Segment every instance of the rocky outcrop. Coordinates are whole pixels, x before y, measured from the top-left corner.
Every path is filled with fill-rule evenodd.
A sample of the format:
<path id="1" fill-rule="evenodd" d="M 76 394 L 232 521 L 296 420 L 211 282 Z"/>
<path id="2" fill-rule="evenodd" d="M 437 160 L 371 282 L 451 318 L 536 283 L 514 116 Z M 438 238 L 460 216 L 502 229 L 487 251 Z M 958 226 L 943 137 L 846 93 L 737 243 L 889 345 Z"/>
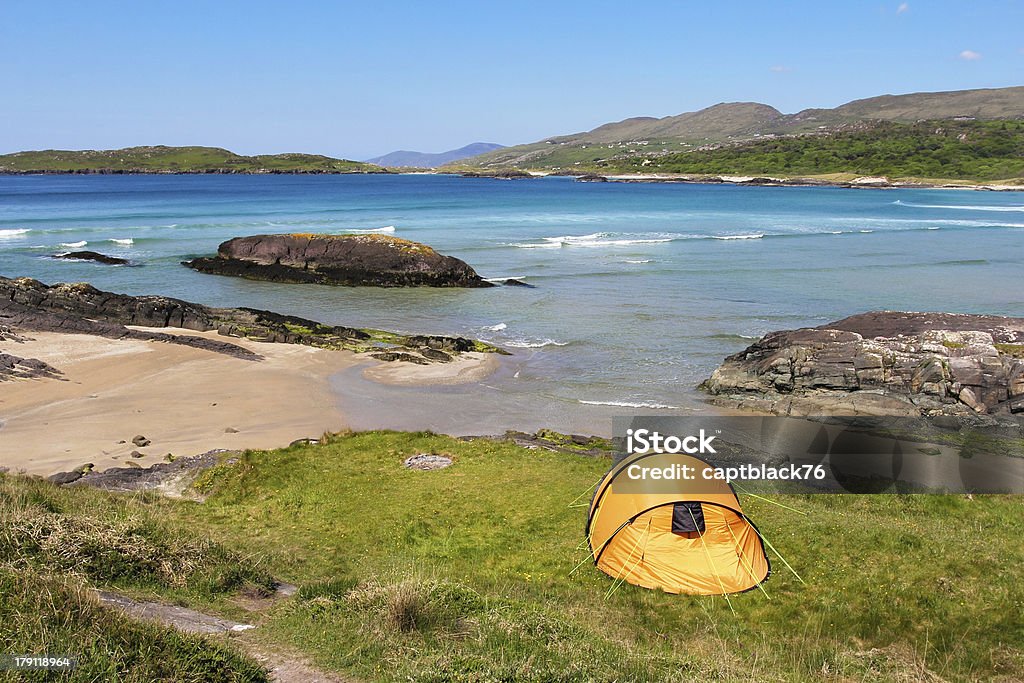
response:
<path id="1" fill-rule="evenodd" d="M 459 174 L 466 178 L 486 178 L 506 180 L 529 179 L 534 177 L 531 173 L 524 171 L 511 169 L 505 170 L 483 171 L 465 171 Z"/>
<path id="2" fill-rule="evenodd" d="M 110 256 L 92 251 L 76 251 L 72 252 L 51 255 L 53 259 L 78 260 L 92 261 L 107 265 L 125 265 L 130 264 L 128 260 L 123 258 Z"/>
<path id="3" fill-rule="evenodd" d="M 354 286 L 401 287 L 421 286 L 442 287 L 487 287 L 492 285 L 481 278 L 469 265 L 457 258 L 440 254 L 429 246 L 381 234 L 343 235 L 286 234 L 282 235 L 260 235 L 234 238 L 221 244 L 215 258 L 196 258 L 183 264 L 201 272 L 288 283 L 311 283 Z"/>
<path id="4" fill-rule="evenodd" d="M 300 344 L 324 348 L 369 352 L 397 351 L 423 362 L 443 362 L 465 351 L 502 352 L 495 347 L 462 337 L 402 335 L 387 332 L 328 325 L 298 317 L 250 308 L 215 308 L 163 296 L 133 296 L 102 291 L 85 283 L 48 285 L 29 278 L 11 279 L 0 277 L 0 336 L 17 331 L 47 331 L 89 334 L 116 339 L 125 338 L 161 341 L 192 346 L 254 360 L 261 357 L 238 344 L 201 337 L 131 329 L 125 326 L 182 328 L 197 331 L 217 331 L 220 335 L 269 342 Z M 404 356 L 381 360 L 408 360 Z"/>
<path id="5" fill-rule="evenodd" d="M 701 386 L 719 402 L 755 410 L 790 415 L 962 415 L 1024 413 L 1024 318 L 934 313 L 883 312 L 864 313 L 818 327 L 770 333 L 743 351 L 729 357 Z"/>
<path id="6" fill-rule="evenodd" d="M 42 361 L 35 359 L 27 359 L 0 352 L 0 382 L 9 380 L 22 379 L 61 378 L 61 374 L 59 370 Z"/>

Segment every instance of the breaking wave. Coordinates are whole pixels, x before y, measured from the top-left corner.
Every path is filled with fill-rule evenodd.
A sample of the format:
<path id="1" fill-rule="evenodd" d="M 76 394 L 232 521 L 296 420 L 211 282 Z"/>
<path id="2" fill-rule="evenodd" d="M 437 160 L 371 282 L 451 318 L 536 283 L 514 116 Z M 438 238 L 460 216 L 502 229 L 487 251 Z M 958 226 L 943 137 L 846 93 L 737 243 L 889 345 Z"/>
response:
<path id="1" fill-rule="evenodd" d="M 982 211 L 1005 212 L 1024 212 L 1024 206 L 972 205 L 944 205 L 922 204 L 908 202 L 904 202 L 900 200 L 895 200 L 892 204 L 903 206 L 917 208 Z"/>
<path id="2" fill-rule="evenodd" d="M 503 342 L 503 345 L 515 348 L 525 348 L 530 349 L 541 348 L 549 346 L 553 346 L 560 347 L 567 346 L 570 342 L 561 342 L 547 338 L 540 340 L 514 340 Z"/>
<path id="3" fill-rule="evenodd" d="M 578 399 L 578 403 L 589 405 L 598 405 L 632 408 L 663 409 L 680 409 L 679 406 L 649 402 L 608 401 L 597 401 Z"/>

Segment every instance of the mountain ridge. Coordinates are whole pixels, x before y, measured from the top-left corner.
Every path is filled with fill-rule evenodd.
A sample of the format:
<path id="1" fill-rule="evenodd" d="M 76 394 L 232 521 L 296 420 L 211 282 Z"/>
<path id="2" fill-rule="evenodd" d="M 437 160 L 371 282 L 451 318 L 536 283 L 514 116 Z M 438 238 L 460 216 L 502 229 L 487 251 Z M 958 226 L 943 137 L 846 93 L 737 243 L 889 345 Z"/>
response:
<path id="1" fill-rule="evenodd" d="M 785 114 L 770 105 L 754 102 L 728 102 L 715 104 L 699 110 L 665 117 L 633 117 L 601 125 L 588 131 L 550 137 L 536 142 L 508 147 L 465 160 L 463 164 L 471 167 L 494 168 L 502 167 L 546 169 L 569 168 L 623 155 L 652 156 L 690 151 L 708 146 L 767 138 L 843 130 L 870 122 L 885 121 L 911 123 L 922 120 L 963 118 L 983 120 L 1024 118 L 1024 86 L 885 95 L 853 100 L 833 108 L 808 108 L 792 114 Z"/>
<path id="2" fill-rule="evenodd" d="M 390 167 L 434 168 L 475 156 L 504 148 L 506 146 L 495 143 L 475 142 L 459 148 L 438 153 L 429 153 L 406 150 L 400 150 L 364 160 L 368 163 Z"/>

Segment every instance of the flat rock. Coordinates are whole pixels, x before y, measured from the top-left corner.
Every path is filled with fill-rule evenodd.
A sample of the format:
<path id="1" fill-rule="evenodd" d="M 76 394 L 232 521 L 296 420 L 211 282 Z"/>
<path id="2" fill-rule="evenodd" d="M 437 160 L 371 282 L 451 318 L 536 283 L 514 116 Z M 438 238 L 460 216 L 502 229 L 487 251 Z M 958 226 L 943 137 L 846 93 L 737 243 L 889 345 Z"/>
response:
<path id="1" fill-rule="evenodd" d="M 158 341 L 194 347 L 249 360 L 262 360 L 261 356 L 235 343 L 197 336 L 131 329 L 127 326 L 182 328 L 201 332 L 214 331 L 226 338 L 244 338 L 266 342 L 298 344 L 322 348 L 393 352 L 386 360 L 411 360 L 418 363 L 441 362 L 447 360 L 436 353 L 428 360 L 420 350 L 431 349 L 453 356 L 467 351 L 480 350 L 483 346 L 471 339 L 444 336 L 383 334 L 386 342 L 378 342 L 367 331 L 338 325 L 327 325 L 303 318 L 250 308 L 215 308 L 164 296 L 132 296 L 100 290 L 86 283 L 61 283 L 50 285 L 28 278 L 12 279 L 0 276 L 0 340 L 20 340 L 19 331 L 37 331 L 88 334 L 107 338 Z M 56 370 L 38 362 L 0 354 L 0 380 L 25 376 L 55 376 Z M 503 354 L 500 349 L 487 346 L 485 350 Z"/>
<path id="2" fill-rule="evenodd" d="M 126 259 L 107 255 L 93 251 L 76 251 L 52 255 L 52 258 L 58 259 L 91 261 L 107 265 L 126 265 L 130 262 Z"/>
<path id="3" fill-rule="evenodd" d="M 1024 412 L 1024 319 L 984 315 L 879 311 L 857 315 L 822 326 L 770 333 L 739 353 L 729 356 L 701 386 L 719 402 L 771 413 L 791 415 L 835 414 L 852 415 L 993 415 Z"/>
<path id="4" fill-rule="evenodd" d="M 0 351 L 0 382 L 9 380 L 24 379 L 60 379 L 62 374 L 59 370 L 48 364 L 37 359 L 26 359 L 6 353 Z"/>
<path id="5" fill-rule="evenodd" d="M 426 245 L 382 234 L 336 235 L 306 234 L 277 234 L 233 238 L 221 244 L 215 258 L 196 258 L 183 264 L 201 272 L 288 283 L 311 283 L 352 286 L 402 287 L 420 286 L 443 287 L 488 287 L 492 285 L 481 278 L 468 264 L 454 257 L 443 255 Z"/>
<path id="6" fill-rule="evenodd" d="M 453 462 L 452 458 L 434 454 L 417 454 L 406 459 L 403 464 L 407 468 L 427 471 L 444 468 L 450 466 Z"/>

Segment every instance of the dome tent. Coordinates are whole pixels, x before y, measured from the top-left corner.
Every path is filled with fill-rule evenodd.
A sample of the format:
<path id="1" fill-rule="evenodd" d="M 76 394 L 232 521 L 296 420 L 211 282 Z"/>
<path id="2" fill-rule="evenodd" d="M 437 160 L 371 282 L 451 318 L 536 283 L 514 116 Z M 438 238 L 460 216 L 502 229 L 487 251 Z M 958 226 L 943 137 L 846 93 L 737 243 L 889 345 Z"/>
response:
<path id="1" fill-rule="evenodd" d="M 734 490 L 725 480 L 705 477 L 703 472 L 715 469 L 699 458 L 683 454 L 643 453 L 628 457 L 613 467 L 599 483 L 591 502 L 586 529 L 591 554 L 598 568 L 616 579 L 647 588 L 692 595 L 725 595 L 752 589 L 768 579 L 771 569 L 760 533 L 742 511 Z M 628 475 L 634 463 L 641 468 L 679 471 L 684 466 L 690 467 L 691 478 L 635 480 Z"/>

